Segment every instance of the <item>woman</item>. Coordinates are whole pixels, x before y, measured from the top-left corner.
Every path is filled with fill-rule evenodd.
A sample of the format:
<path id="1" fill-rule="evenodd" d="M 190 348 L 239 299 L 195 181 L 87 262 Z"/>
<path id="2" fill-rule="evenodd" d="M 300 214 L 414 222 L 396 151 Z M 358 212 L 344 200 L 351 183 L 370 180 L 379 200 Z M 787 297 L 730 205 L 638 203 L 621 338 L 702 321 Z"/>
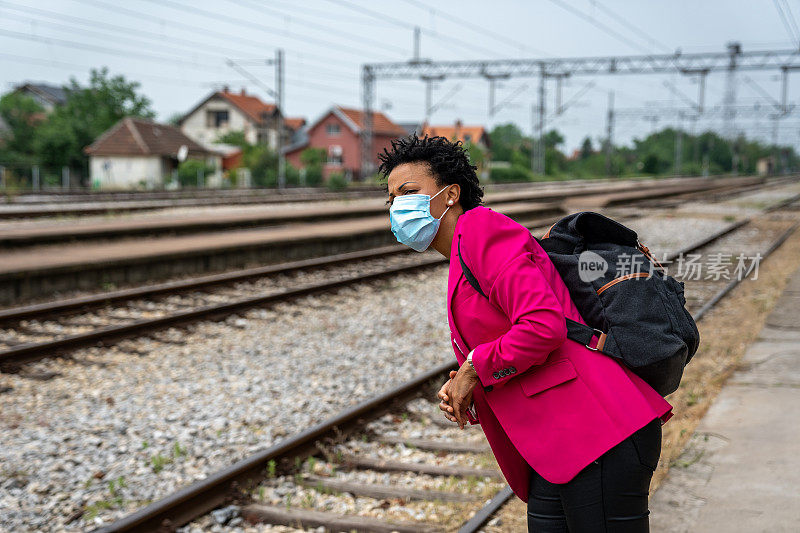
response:
<path id="1" fill-rule="evenodd" d="M 462 429 L 466 423 L 480 423 L 503 474 L 516 495 L 527 503 L 528 530 L 538 532 L 645 532 L 649 530 L 648 491 L 661 451 L 661 427 L 672 415 L 672 406 L 649 385 L 618 361 L 566 338 L 565 316 L 585 324 L 548 256 L 525 227 L 481 204 L 483 192 L 464 147 L 444 138 L 411 136 L 393 142 L 380 156 L 380 170 L 387 179 L 392 230 L 398 240 L 421 253 L 431 247 L 450 260 L 447 297 L 448 316 L 454 353 L 461 366 L 439 390 L 440 409 Z M 459 253 L 487 297 L 480 295 L 467 281 L 460 266 Z"/>

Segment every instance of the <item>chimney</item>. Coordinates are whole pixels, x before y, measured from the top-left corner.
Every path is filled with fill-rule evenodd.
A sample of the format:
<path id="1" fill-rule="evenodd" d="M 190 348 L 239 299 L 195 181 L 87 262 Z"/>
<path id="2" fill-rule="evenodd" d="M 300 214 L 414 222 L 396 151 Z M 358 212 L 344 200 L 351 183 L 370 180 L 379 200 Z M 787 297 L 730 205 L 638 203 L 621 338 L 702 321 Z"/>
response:
<path id="1" fill-rule="evenodd" d="M 462 128 L 463 124 L 461 120 L 462 119 L 457 119 L 455 123 L 455 133 L 454 133 L 456 138 L 459 138 Z"/>
<path id="2" fill-rule="evenodd" d="M 228 93 L 229 91 L 229 87 L 228 85 L 224 85 L 222 89 L 222 92 Z"/>
<path id="3" fill-rule="evenodd" d="M 245 96 L 246 94 L 245 89 L 246 88 L 242 87 L 240 93 L 241 96 Z"/>

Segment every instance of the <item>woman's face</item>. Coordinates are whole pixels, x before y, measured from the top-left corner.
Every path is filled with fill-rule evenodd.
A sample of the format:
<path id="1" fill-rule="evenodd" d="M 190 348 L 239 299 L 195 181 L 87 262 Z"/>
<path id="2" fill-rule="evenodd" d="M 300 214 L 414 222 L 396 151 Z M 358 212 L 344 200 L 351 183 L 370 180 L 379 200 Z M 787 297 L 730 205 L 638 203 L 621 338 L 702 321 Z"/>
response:
<path id="1" fill-rule="evenodd" d="M 453 199 L 453 206 L 458 200 L 459 185 L 455 184 L 448 185 L 446 184 L 438 185 L 427 164 L 423 163 L 404 163 L 394 168 L 387 178 L 389 197 L 387 204 L 391 205 L 394 197 L 406 194 L 425 194 L 432 197 L 430 211 L 433 217 L 439 218 L 447 207 L 447 202 Z M 443 189 L 449 186 L 450 190 L 446 190 L 434 198 L 433 196 Z"/>

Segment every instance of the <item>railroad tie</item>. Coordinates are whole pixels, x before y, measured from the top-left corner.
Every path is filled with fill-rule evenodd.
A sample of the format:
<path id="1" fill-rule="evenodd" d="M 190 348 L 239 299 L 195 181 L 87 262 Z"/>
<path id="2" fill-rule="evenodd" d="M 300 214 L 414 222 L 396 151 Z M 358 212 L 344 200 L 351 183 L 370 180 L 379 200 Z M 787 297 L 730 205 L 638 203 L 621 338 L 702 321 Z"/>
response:
<path id="1" fill-rule="evenodd" d="M 408 522 L 396 523 L 388 522 L 373 518 L 351 515 L 341 515 L 325 512 L 296 509 L 258 504 L 252 504 L 243 508 L 242 517 L 249 523 L 254 524 L 258 523 L 279 524 L 307 529 L 316 528 L 321 526 L 330 531 L 355 531 L 359 533 L 436 533 L 445 531 L 441 528 L 422 523 L 412 523 Z"/>
<path id="2" fill-rule="evenodd" d="M 445 441 L 389 436 L 380 436 L 376 439 L 381 443 L 394 445 L 401 444 L 409 447 L 432 451 L 442 451 L 454 453 L 485 453 L 491 451 L 486 443 L 461 442 Z"/>
<path id="3" fill-rule="evenodd" d="M 347 481 L 341 481 L 334 478 L 315 476 L 302 477 L 301 483 L 308 487 L 323 491 L 326 490 L 368 497 L 380 500 L 398 498 L 406 500 L 440 501 L 449 502 L 472 502 L 478 499 L 475 495 L 448 491 L 428 490 L 413 489 L 395 485 L 371 483 L 359 483 Z"/>
<path id="4" fill-rule="evenodd" d="M 349 455 L 342 455 L 338 464 L 341 468 L 354 469 L 365 469 L 386 472 L 411 472 L 436 476 L 445 476 L 487 478 L 502 479 L 502 475 L 499 471 L 492 469 L 477 468 L 443 465 L 434 465 L 423 463 L 412 463 L 379 459 Z"/>

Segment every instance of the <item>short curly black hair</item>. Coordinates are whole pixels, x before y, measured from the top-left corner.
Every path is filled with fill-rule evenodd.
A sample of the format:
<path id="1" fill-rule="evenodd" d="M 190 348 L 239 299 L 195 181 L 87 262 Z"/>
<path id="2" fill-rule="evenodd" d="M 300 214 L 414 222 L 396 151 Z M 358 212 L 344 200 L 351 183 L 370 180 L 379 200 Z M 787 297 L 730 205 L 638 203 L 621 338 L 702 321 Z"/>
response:
<path id="1" fill-rule="evenodd" d="M 386 179 L 394 168 L 402 164 L 418 162 L 427 163 L 438 185 L 448 184 L 459 184 L 461 190 L 459 201 L 464 211 L 471 209 L 482 204 L 483 188 L 480 184 L 476 173 L 477 167 L 471 165 L 468 153 L 460 141 L 452 142 L 443 136 L 436 136 L 430 137 L 426 135 L 422 138 L 414 134 L 391 141 L 391 150 L 383 149 L 383 153 L 377 154 L 381 163 L 378 169 Z"/>

